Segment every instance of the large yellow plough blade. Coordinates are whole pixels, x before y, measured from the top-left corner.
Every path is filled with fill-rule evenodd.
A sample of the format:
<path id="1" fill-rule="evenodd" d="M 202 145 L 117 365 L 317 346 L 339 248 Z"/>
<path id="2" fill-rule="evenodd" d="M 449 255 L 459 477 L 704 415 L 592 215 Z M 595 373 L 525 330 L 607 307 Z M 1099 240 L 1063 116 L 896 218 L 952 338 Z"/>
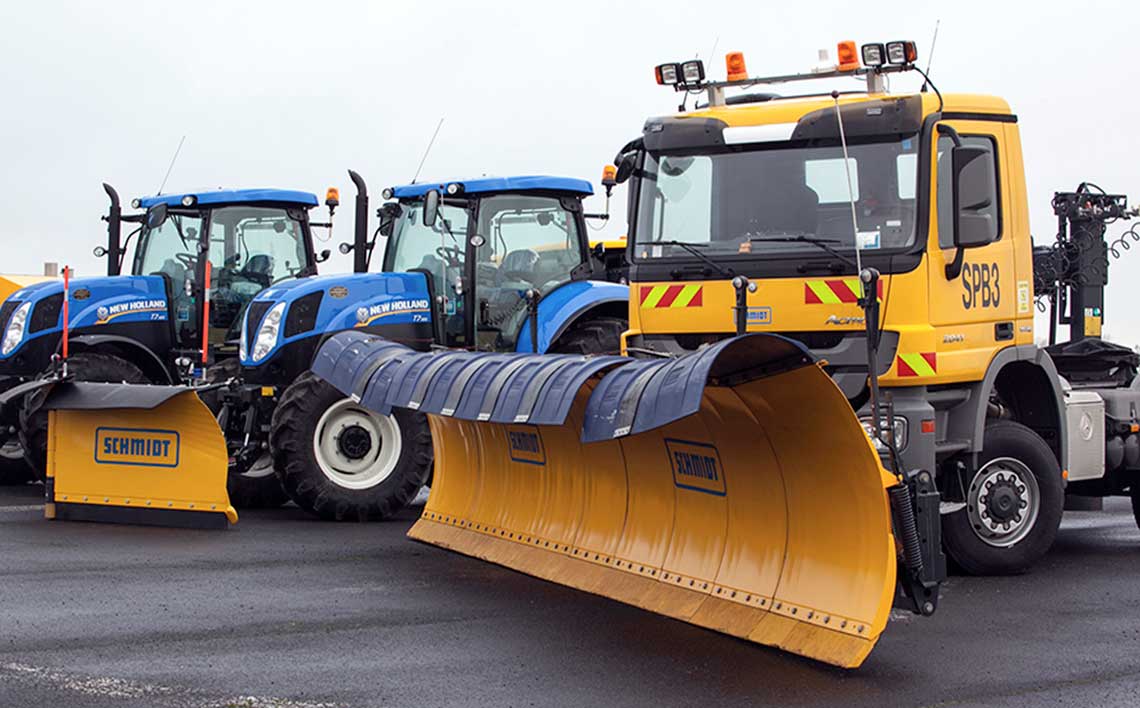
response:
<path id="1" fill-rule="evenodd" d="M 45 515 L 49 519 L 97 521 L 200 528 L 223 528 L 237 521 L 237 513 L 230 504 L 226 490 L 228 455 L 224 438 L 213 415 L 192 389 L 181 387 L 88 383 L 59 383 L 48 395 L 49 433 Z"/>
<path id="2" fill-rule="evenodd" d="M 326 355 L 323 369 L 331 378 L 357 376 L 354 388 L 365 406 L 382 413 L 394 406 L 429 412 L 436 457 L 433 488 L 423 515 L 408 533 L 411 537 L 665 615 L 843 667 L 860 666 L 885 627 L 895 592 L 897 556 L 887 490 L 897 479 L 886 472 L 843 394 L 806 352 L 784 339 L 762 335 L 742 338 L 668 362 L 564 356 L 496 357 L 463 352 L 412 354 L 358 340 Z"/>

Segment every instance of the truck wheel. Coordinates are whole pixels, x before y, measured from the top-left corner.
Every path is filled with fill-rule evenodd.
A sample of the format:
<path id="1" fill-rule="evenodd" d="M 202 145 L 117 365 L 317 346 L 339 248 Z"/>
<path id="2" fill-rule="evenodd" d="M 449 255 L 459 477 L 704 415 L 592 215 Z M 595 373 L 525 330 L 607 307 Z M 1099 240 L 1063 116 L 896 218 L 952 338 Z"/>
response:
<path id="1" fill-rule="evenodd" d="M 550 353 L 583 354 L 620 354 L 621 345 L 620 340 L 621 334 L 629 327 L 626 319 L 607 317 L 597 317 L 576 322 L 564 333 L 558 339 L 550 349 Z"/>
<path id="2" fill-rule="evenodd" d="M 251 464 L 241 465 L 237 464 L 232 456 L 228 465 L 227 492 L 231 504 L 238 509 L 275 508 L 282 506 L 289 500 L 274 471 L 272 456 L 267 452 L 260 456 Z M 225 381 L 240 375 L 240 361 L 233 357 L 208 368 L 205 379 L 209 382 Z M 221 416 L 222 402 L 220 393 L 216 389 L 200 396 L 217 418 Z"/>
<path id="3" fill-rule="evenodd" d="M 949 555 L 966 572 L 977 575 L 1017 574 L 1025 571 L 1045 554 L 1054 541 L 1062 515 L 1064 495 L 1060 468 L 1051 450 L 1041 437 L 1024 425 L 1010 421 L 996 421 L 987 425 L 979 467 L 966 486 L 967 503 L 964 509 L 942 516 L 943 542 Z"/>
<path id="4" fill-rule="evenodd" d="M 305 372 L 283 395 L 274 412 L 271 428 L 270 445 L 279 479 L 290 498 L 304 509 L 326 520 L 370 521 L 384 519 L 407 505 L 424 484 L 432 467 L 433 452 L 429 427 L 425 414 L 398 409 L 388 416 L 381 416 L 365 409 L 311 372 Z"/>
<path id="5" fill-rule="evenodd" d="M 1133 483 L 1131 489 L 1131 501 L 1134 518 L 1138 527 L 1140 527 L 1140 483 Z"/>
<path id="6" fill-rule="evenodd" d="M 24 451 L 25 459 L 38 479 L 44 479 L 47 464 L 48 416 L 42 405 L 47 395 L 47 389 L 42 389 L 25 398 L 20 414 L 19 439 Z M 118 356 L 93 352 L 84 352 L 68 357 L 68 368 L 78 382 L 116 382 L 140 384 L 151 383 L 142 370 L 132 362 Z"/>

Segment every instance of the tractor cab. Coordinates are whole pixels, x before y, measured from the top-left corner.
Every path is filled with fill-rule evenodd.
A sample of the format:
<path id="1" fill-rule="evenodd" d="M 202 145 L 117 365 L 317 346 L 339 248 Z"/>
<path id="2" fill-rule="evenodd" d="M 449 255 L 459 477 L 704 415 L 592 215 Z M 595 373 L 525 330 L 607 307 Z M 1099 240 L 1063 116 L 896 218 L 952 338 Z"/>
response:
<path id="1" fill-rule="evenodd" d="M 315 274 L 318 258 L 313 250 L 308 211 L 319 203 L 313 194 L 290 190 L 252 189 L 155 196 L 135 200 L 134 205 L 144 210 L 131 269 L 132 275 L 162 277 L 165 287 L 176 348 L 191 349 L 201 345 L 203 308 L 199 306 L 204 286 L 208 291 L 208 343 L 214 346 L 238 339 L 237 323 L 246 306 L 259 292 L 282 280 Z"/>
<path id="2" fill-rule="evenodd" d="M 437 322 L 436 341 L 443 346 L 514 352 L 520 345 L 520 333 L 534 331 L 527 319 L 536 312 L 538 302 L 569 282 L 588 279 L 593 273 L 581 199 L 594 193 L 588 181 L 563 177 L 529 176 L 404 185 L 385 190 L 384 197 L 397 200 L 384 208 L 391 220 L 383 267 L 384 272 L 422 272 L 427 276 Z"/>

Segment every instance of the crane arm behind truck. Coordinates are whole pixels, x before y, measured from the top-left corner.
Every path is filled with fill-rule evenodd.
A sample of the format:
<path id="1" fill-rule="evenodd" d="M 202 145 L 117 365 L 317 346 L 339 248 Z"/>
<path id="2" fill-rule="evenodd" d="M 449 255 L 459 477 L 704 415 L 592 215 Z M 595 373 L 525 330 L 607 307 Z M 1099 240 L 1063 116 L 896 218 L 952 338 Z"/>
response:
<path id="1" fill-rule="evenodd" d="M 628 352 L 675 357 L 743 331 L 778 333 L 801 342 L 823 361 L 883 454 L 893 447 L 902 468 L 932 470 L 941 493 L 943 544 L 960 566 L 974 573 L 1021 572 L 1048 550 L 1060 522 L 1067 476 L 1071 493 L 1135 495 L 1140 467 L 1140 388 L 1133 390 L 1136 358 L 1097 338 L 1103 313 L 1105 222 L 1133 214 L 1123 197 L 1099 194 L 1090 187 L 1054 198 L 1062 230 L 1057 245 L 1034 254 L 1017 119 L 1004 100 L 977 94 L 886 94 L 882 75 L 913 69 L 914 45 L 896 46 L 863 45 L 862 66 L 852 48 L 839 48 L 848 61 L 833 72 L 754 78 L 746 75 L 740 55 L 729 55 L 727 83 L 709 81 L 690 63 L 658 66 L 658 81 L 684 91 L 707 91 L 709 103 L 691 112 L 648 119 L 642 138 L 628 144 L 617 160 L 619 176 L 630 182 L 630 329 L 622 341 Z M 867 79 L 867 93 L 803 95 L 787 101 L 770 92 L 725 96 L 729 89 L 853 75 Z M 1075 343 L 1040 348 L 1034 341 L 1034 282 L 1052 297 L 1055 324 L 1071 324 Z M 879 272 L 877 327 L 867 329 L 857 263 Z M 881 409 L 871 410 L 869 381 L 877 380 L 883 391 Z M 757 287 L 742 293 L 723 272 L 748 278 Z M 875 356 L 867 356 L 868 330 L 876 338 Z M 1041 277 L 1046 263 L 1054 265 L 1054 276 Z"/>

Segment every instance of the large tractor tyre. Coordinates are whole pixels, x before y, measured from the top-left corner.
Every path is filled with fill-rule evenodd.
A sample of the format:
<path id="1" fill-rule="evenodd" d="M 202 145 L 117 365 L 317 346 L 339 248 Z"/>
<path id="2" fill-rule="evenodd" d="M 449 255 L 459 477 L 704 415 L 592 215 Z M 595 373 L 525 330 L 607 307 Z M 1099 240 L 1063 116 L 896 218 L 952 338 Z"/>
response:
<path id="1" fill-rule="evenodd" d="M 249 465 L 237 465 L 232 457 L 228 466 L 227 491 L 231 504 L 237 509 L 277 508 L 287 503 L 289 499 L 275 473 L 272 456 L 267 450 Z M 206 380 L 211 383 L 220 382 L 237 377 L 240 373 L 240 363 L 235 357 L 223 361 L 209 368 L 206 373 Z M 220 392 L 216 389 L 201 394 L 202 399 L 217 418 L 222 414 L 222 404 Z"/>
<path id="2" fill-rule="evenodd" d="M 25 459 L 22 446 L 17 436 L 13 435 L 0 446 L 0 486 L 7 486 L 24 484 L 35 479 L 34 471 Z"/>
<path id="3" fill-rule="evenodd" d="M 288 496 L 301 507 L 325 520 L 344 521 L 367 521 L 382 520 L 408 505 L 426 481 L 432 468 L 433 452 L 429 426 L 425 414 L 398 409 L 388 416 L 381 416 L 365 409 L 311 372 L 305 372 L 283 395 L 276 408 L 272 419 L 270 443 L 277 473 Z"/>
<path id="4" fill-rule="evenodd" d="M 0 447 L 0 486 L 18 485 L 26 483 L 34 479 L 33 471 L 24 458 L 23 449 L 19 441 L 16 427 L 12 426 L 10 430 L 4 431 L 7 438 Z M 15 378 L 10 377 L 0 381 L 0 392 L 5 392 L 20 381 Z M 0 426 L 8 427 L 8 422 L 0 421 Z"/>
<path id="5" fill-rule="evenodd" d="M 20 413 L 19 440 L 24 452 L 25 460 L 32 469 L 37 479 L 44 479 L 47 463 L 48 429 L 48 414 L 42 407 L 49 389 L 41 389 L 26 397 Z M 151 382 L 141 368 L 130 361 L 115 355 L 93 352 L 85 352 L 70 356 L 66 365 L 76 381 L 143 384 Z"/>
<path id="6" fill-rule="evenodd" d="M 585 355 L 594 354 L 620 354 L 621 344 L 621 335 L 628 327 L 627 321 L 621 318 L 605 317 L 598 317 L 576 322 L 561 336 L 556 341 L 550 349 L 550 353 L 579 354 Z"/>
<path id="7" fill-rule="evenodd" d="M 1041 437 L 1024 425 L 1010 421 L 996 421 L 987 425 L 978 469 L 966 485 L 966 507 L 942 517 L 942 535 L 945 548 L 953 561 L 965 572 L 976 575 L 1005 575 L 1022 573 L 1046 553 L 1054 541 L 1062 517 L 1064 494 L 1060 468 L 1051 450 Z"/>

